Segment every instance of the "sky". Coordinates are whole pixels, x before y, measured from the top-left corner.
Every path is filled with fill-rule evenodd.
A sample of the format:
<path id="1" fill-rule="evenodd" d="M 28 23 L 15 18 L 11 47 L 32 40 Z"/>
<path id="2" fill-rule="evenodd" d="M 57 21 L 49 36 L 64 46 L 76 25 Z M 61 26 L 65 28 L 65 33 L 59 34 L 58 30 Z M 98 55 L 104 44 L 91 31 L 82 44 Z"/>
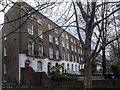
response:
<path id="1" fill-rule="evenodd" d="M 42 13 L 54 22 L 58 24 L 59 25 L 61 25 L 61 22 L 65 22 L 64 21 L 64 19 L 61 19 L 61 21 L 59 20 L 57 23 L 56 20 L 58 20 L 58 15 L 59 17 L 62 13 L 64 9 L 65 11 L 65 7 L 66 7 L 66 10 L 68 5 L 69 7 L 69 4 L 68 4 L 65 6 L 65 4 L 67 1 L 71 2 L 71 0 L 67 0 L 63 1 L 65 2 L 63 6 L 61 4 L 60 8 L 61 7 L 59 11 L 60 12 L 56 11 L 57 9 L 55 11 L 55 7 L 53 11 L 52 9 L 52 14 L 51 16 L 51 11 L 48 9 L 46 14 L 44 10 L 44 14 L 42 11 Z M 35 7 L 37 3 L 34 2 L 37 1 L 37 2 L 40 1 L 40 3 L 46 2 L 47 1 L 51 1 L 51 2 L 55 0 L 52 0 L 3 0 L 4 3 L 0 2 L 0 10 L 4 8 L 3 7 L 1 4 L 5 4 L 6 2 L 7 1 L 9 4 L 9 1 L 17 2 L 18 1 L 25 1 L 26 2 L 33 7 Z M 8 11 L 10 7 L 8 7 L 5 11 L 5 13 L 0 12 L 0 16 L 1 20 L 0 21 L 0 25 L 3 23 L 4 23 L 4 14 Z M 67 29 L 68 32 L 72 34 L 73 32 L 74 34 L 75 29 L 73 28 L 69 28 L 71 29 Z M 64 18 L 68 17 L 73 13 L 70 12 L 69 16 L 65 15 L 67 16 L 62 18 Z M 64 0 L 59 0 L 56 2 L 60 2 Z M 0 28 L 2 28 L 2 26 L 0 26 Z M 13 5 L 11 4 L 10 4 L 11 6 Z M 56 8 L 58 8 L 57 6 Z"/>

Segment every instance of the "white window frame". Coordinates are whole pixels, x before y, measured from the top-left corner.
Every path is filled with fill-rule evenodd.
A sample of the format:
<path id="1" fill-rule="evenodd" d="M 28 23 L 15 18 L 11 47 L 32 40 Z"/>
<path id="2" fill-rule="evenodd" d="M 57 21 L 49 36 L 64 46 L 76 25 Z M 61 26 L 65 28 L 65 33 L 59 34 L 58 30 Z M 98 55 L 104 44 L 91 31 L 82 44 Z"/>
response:
<path id="1" fill-rule="evenodd" d="M 33 26 L 32 24 L 28 24 L 28 34 L 34 35 Z"/>

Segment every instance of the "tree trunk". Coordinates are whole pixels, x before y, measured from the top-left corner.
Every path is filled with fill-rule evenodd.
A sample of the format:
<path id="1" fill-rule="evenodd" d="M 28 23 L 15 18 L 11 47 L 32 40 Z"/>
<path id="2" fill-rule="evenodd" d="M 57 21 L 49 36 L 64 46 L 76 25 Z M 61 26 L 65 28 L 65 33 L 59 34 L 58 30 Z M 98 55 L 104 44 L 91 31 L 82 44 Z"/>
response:
<path id="1" fill-rule="evenodd" d="M 92 69 L 91 56 L 91 47 L 90 49 L 91 45 L 91 40 L 88 36 L 86 39 L 86 42 L 84 50 L 84 59 L 85 63 L 84 68 L 85 72 L 84 73 L 84 86 L 85 90 L 87 88 L 92 88 Z"/>
<path id="2" fill-rule="evenodd" d="M 106 59 L 105 52 L 105 48 L 103 48 L 102 53 L 103 54 L 102 57 L 102 64 L 103 70 L 102 74 L 104 75 L 105 72 L 106 74 Z"/>
<path id="3" fill-rule="evenodd" d="M 87 61 L 86 63 L 85 61 L 85 65 L 84 70 L 85 68 L 84 77 L 85 77 L 84 80 L 84 85 L 85 89 L 88 88 L 92 88 L 92 71 L 91 62 Z"/>

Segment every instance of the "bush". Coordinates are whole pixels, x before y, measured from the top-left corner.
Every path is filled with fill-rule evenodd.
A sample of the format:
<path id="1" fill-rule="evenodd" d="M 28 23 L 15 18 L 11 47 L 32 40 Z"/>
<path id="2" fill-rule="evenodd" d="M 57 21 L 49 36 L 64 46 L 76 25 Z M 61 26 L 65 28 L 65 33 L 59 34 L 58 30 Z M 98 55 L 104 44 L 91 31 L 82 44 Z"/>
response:
<path id="1" fill-rule="evenodd" d="M 112 64 L 111 67 L 112 73 L 113 71 L 114 78 L 119 79 L 120 77 L 120 65 L 116 64 Z"/>
<path id="2" fill-rule="evenodd" d="M 52 74 L 50 75 L 52 80 L 60 81 L 61 80 L 77 80 L 78 78 L 74 76 L 63 75 L 59 74 Z"/>

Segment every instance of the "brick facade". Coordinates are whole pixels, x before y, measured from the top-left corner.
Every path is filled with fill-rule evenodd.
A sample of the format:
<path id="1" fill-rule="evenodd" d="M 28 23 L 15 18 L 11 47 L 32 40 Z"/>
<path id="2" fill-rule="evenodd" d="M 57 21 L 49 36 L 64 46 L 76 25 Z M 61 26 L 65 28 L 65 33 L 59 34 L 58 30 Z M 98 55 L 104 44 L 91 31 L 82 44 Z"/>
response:
<path id="1" fill-rule="evenodd" d="M 27 4 L 23 2 L 18 2 L 13 5 L 5 15 L 5 20 L 4 20 L 7 24 L 4 25 L 2 29 L 2 36 L 5 36 L 2 41 L 3 45 L 2 49 L 3 49 L 3 81 L 6 82 L 11 83 L 15 82 L 20 83 L 21 75 L 21 68 L 25 68 L 25 64 L 31 64 L 27 66 L 32 67 L 35 72 L 44 72 L 48 73 L 48 64 L 52 64 L 50 65 L 52 66 L 56 65 L 56 63 L 64 65 L 64 69 L 63 73 L 66 69 L 67 73 L 75 74 L 79 74 L 79 69 L 81 69 L 83 65 L 81 63 L 82 58 L 81 54 L 82 54 L 79 40 L 63 29 L 52 21 L 36 10 Z M 41 63 L 41 65 L 37 65 L 39 61 Z M 58 33 L 57 31 L 58 28 Z M 58 45 L 57 43 L 58 40 Z"/>

